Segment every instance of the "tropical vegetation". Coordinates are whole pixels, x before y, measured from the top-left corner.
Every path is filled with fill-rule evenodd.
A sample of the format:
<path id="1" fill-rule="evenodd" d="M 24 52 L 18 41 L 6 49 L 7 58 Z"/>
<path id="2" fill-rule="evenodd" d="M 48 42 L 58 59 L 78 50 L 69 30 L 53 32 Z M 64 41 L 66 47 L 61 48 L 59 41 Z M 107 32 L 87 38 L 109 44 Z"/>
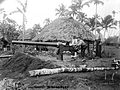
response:
<path id="1" fill-rule="evenodd" d="M 82 0 L 72 0 L 72 1 L 71 5 L 67 8 L 64 4 L 61 3 L 58 7 L 58 8 L 55 9 L 56 13 L 56 16 L 58 16 L 58 18 L 63 18 L 65 17 L 72 18 L 77 21 L 83 24 L 84 26 L 85 24 L 85 28 L 89 30 L 91 32 L 95 31 L 96 33 L 96 28 L 99 27 L 101 27 L 101 31 L 104 30 L 104 36 L 105 38 L 107 33 L 108 33 L 108 37 L 110 37 L 109 32 L 110 29 L 116 29 L 116 25 L 117 21 L 115 21 L 114 17 L 117 12 L 115 10 L 112 12 L 110 12 L 114 15 L 113 16 L 111 15 L 107 15 L 104 17 L 99 16 L 98 9 L 98 5 L 100 4 L 104 5 L 104 2 L 99 0 L 90 0 L 86 1 Z M 50 18 L 46 18 L 44 21 L 44 25 L 42 28 L 40 24 L 35 24 L 31 29 L 30 27 L 27 31 L 26 29 L 25 26 L 27 22 L 26 11 L 27 13 L 27 5 L 28 1 L 26 0 L 25 3 L 20 2 L 22 1 L 17 0 L 17 1 L 21 6 L 21 8 L 17 7 L 16 10 L 8 14 L 7 15 L 4 9 L 1 9 L 1 13 L 3 14 L 3 21 L 1 21 L 1 28 L 5 28 L 0 30 L 1 33 L 4 37 L 4 34 L 8 32 L 6 28 L 8 28 L 8 26 L 14 28 L 14 30 L 13 31 L 11 29 L 12 34 L 15 29 L 15 32 L 17 31 L 20 34 L 17 34 L 18 36 L 20 35 L 21 39 L 24 40 L 26 35 L 32 39 L 37 35 L 40 34 L 43 29 L 52 23 L 54 23 L 54 19 L 53 22 Z M 9 15 L 11 15 L 15 13 L 21 13 L 23 17 L 23 25 L 21 25 L 21 26 L 16 23 L 17 22 L 9 18 Z M 86 5 L 86 7 L 90 7 L 91 5 L 92 2 L 95 6 L 95 15 L 92 17 L 87 16 L 87 15 L 84 11 L 83 13 L 83 9 Z M 1 4 L 2 2 L 3 1 L 5 0 L 1 0 Z"/>

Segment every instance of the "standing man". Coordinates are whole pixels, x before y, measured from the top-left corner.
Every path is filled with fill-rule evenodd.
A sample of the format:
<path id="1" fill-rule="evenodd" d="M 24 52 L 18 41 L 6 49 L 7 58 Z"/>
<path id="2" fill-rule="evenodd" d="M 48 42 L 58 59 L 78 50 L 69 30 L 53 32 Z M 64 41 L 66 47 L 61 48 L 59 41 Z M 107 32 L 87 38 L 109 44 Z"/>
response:
<path id="1" fill-rule="evenodd" d="M 7 46 L 9 43 L 7 39 L 6 37 L 5 39 L 4 35 L 1 39 L 2 43 L 3 41 L 2 47 L 4 51 L 7 51 Z"/>
<path id="2" fill-rule="evenodd" d="M 102 28 L 97 27 L 99 28 L 96 28 L 96 30 L 98 34 L 96 34 L 96 57 L 100 57 L 101 58 L 102 45 L 101 45 L 104 40 L 102 34 L 100 33 L 101 29 Z"/>
<path id="3" fill-rule="evenodd" d="M 77 49 L 76 48 L 78 44 L 78 40 L 76 36 L 73 36 L 72 40 L 70 44 L 70 46 L 73 46 L 74 48 L 74 50 L 71 56 L 73 58 L 77 57 Z"/>
<path id="4" fill-rule="evenodd" d="M 81 36 L 78 40 L 79 47 L 80 45 L 81 47 L 81 55 L 83 59 L 85 56 L 85 51 L 87 47 L 85 42 L 83 40 Z"/>

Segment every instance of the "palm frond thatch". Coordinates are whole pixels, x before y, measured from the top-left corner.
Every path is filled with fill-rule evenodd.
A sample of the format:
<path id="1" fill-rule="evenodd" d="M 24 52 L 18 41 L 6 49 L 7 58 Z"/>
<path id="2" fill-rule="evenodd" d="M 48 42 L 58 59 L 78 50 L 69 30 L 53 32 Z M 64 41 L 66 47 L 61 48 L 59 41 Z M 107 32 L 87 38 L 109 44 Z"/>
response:
<path id="1" fill-rule="evenodd" d="M 85 26 L 81 23 L 77 21 L 72 18 L 65 17 L 63 18 L 59 18 L 53 21 L 52 23 L 45 27 L 44 28 L 39 35 L 38 35 L 34 38 L 32 39 L 35 40 L 41 40 L 45 41 L 52 40 L 57 40 L 70 41 L 73 36 L 77 36 L 78 37 L 82 36 L 83 39 L 92 40 L 96 39 L 95 38 L 95 37 L 90 31 L 86 30 Z"/>

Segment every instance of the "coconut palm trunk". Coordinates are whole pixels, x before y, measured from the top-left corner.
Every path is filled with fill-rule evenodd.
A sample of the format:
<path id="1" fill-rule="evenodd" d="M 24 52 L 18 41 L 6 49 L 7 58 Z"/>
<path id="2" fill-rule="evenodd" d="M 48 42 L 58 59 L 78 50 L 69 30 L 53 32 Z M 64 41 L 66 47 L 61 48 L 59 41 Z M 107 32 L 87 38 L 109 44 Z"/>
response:
<path id="1" fill-rule="evenodd" d="M 104 30 L 104 40 L 106 36 L 106 30 Z"/>
<path id="2" fill-rule="evenodd" d="M 3 25 L 4 29 L 3 32 L 3 36 L 4 38 L 6 33 L 5 28 L 5 18 L 3 18 Z"/>
<path id="3" fill-rule="evenodd" d="M 25 17 L 23 13 L 23 35 L 22 39 L 24 42 L 25 32 Z"/>
<path id="4" fill-rule="evenodd" d="M 26 0 L 24 4 L 20 1 L 18 0 L 17 1 L 22 7 L 22 9 L 18 7 L 16 8 L 18 9 L 12 12 L 11 13 L 11 14 L 15 13 L 19 13 L 18 12 L 22 14 L 23 18 L 22 16 L 23 20 L 23 24 L 22 22 L 23 26 L 22 24 L 23 30 L 23 36 L 22 40 L 24 41 L 25 33 L 25 25 L 26 21 L 26 17 L 25 13 L 26 15 L 27 4 L 27 0 Z"/>
<path id="5" fill-rule="evenodd" d="M 95 35 L 96 35 L 97 23 L 97 4 L 96 2 L 96 6 L 95 15 Z"/>
<path id="6" fill-rule="evenodd" d="M 120 21 L 118 21 L 119 25 L 119 31 L 118 42 L 120 42 Z"/>
<path id="7" fill-rule="evenodd" d="M 22 41 L 25 41 L 25 15 L 23 13 L 23 32 Z M 24 53 L 25 46 L 26 45 L 22 45 L 22 50 Z"/>
<path id="8" fill-rule="evenodd" d="M 27 0 L 25 2 L 25 4 L 24 4 L 20 1 L 18 0 L 18 2 L 22 7 L 22 9 L 21 9 L 17 7 L 17 11 L 14 11 L 14 13 L 19 12 L 23 15 L 23 35 L 22 39 L 24 42 L 25 37 L 24 39 L 25 35 L 25 25 L 26 21 L 26 17 L 25 13 L 26 15 L 27 4 Z M 22 46 L 22 50 L 24 51 L 24 47 L 26 46 Z"/>
<path id="9" fill-rule="evenodd" d="M 94 71 L 98 71 L 111 70 L 115 70 L 118 68 L 112 67 L 86 67 L 86 65 L 81 65 L 81 66 L 77 68 L 73 67 L 69 68 L 65 67 L 67 68 L 59 68 L 49 69 L 45 68 L 41 69 L 28 71 L 31 77 L 32 76 L 36 76 L 47 75 L 61 73 L 73 73 L 71 72 L 75 73 L 78 72 L 76 73 L 80 72 L 78 73 L 83 72 L 88 72 L 92 71 L 90 72 Z"/>
<path id="10" fill-rule="evenodd" d="M 99 0 L 90 0 L 91 4 L 93 1 L 96 8 L 95 13 L 95 34 L 96 34 L 97 22 L 97 12 L 98 4 L 103 4 L 101 5 L 105 4 L 101 1 Z"/>

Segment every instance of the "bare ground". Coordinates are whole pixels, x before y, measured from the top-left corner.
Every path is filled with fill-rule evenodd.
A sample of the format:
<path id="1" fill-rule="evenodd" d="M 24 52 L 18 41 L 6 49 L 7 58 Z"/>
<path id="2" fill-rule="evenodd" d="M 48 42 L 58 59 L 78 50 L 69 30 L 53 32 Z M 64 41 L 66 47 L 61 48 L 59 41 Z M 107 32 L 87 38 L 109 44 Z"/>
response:
<path id="1" fill-rule="evenodd" d="M 30 76 L 25 77 L 24 76 L 23 74 L 19 74 L 20 77 L 24 77 L 25 78 L 19 78 L 20 81 L 25 85 L 27 85 L 28 89 L 26 90 L 64 90 L 62 89 L 67 90 L 120 90 L 120 70 L 111 70 L 109 71 L 98 71 L 90 72 L 72 73 L 65 73 L 50 75 L 35 77 L 28 77 Z M 94 66 L 101 67 L 101 66 L 106 67 L 111 66 L 112 58 L 104 58 L 94 59 L 92 60 L 86 59 L 83 63 L 81 58 L 74 60 L 69 57 L 71 56 L 65 55 L 64 54 L 64 59 L 63 61 L 55 59 L 57 58 L 50 55 L 45 55 L 45 54 L 36 56 L 43 60 L 48 61 L 50 61 L 49 60 L 58 65 L 64 67 L 77 67 L 82 64 L 86 64 L 89 67 L 96 67 Z M 112 80 L 112 74 L 115 73 L 114 80 Z M 12 76 L 13 76 L 16 74 L 14 73 L 9 74 Z M 105 73 L 107 74 L 106 79 L 105 81 Z M 3 72 L 2 70 L 1 73 Z M 1 78 L 2 80 L 2 77 Z"/>

